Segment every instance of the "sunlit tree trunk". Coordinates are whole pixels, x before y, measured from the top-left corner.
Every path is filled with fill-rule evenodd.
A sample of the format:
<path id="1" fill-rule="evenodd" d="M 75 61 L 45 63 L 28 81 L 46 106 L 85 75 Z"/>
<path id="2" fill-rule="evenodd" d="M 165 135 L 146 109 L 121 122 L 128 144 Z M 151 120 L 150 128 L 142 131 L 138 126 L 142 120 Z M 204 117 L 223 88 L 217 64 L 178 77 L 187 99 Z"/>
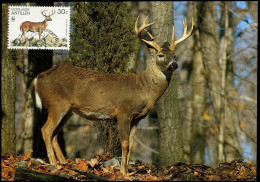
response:
<path id="1" fill-rule="evenodd" d="M 223 55 L 224 50 L 226 53 L 226 70 L 225 77 L 226 81 L 225 86 L 226 84 L 224 95 L 225 93 L 225 110 L 224 129 L 223 133 L 224 139 L 224 146 L 223 144 L 224 152 L 224 160 L 228 162 L 235 159 L 243 157 L 241 155 L 241 150 L 237 134 L 237 130 L 238 126 L 236 126 L 236 123 L 234 115 L 235 112 L 233 104 L 233 96 L 232 96 L 235 91 L 234 84 L 234 78 L 233 74 L 234 70 L 232 61 L 228 56 L 234 52 L 234 39 L 233 30 L 235 25 L 232 16 L 232 14 L 230 13 L 225 12 L 225 8 L 223 8 L 224 10 L 223 15 L 224 21 L 221 21 L 225 24 L 221 25 L 221 26 L 226 28 L 222 31 L 221 30 L 220 46 L 225 48 L 224 44 L 226 41 L 226 49 L 220 49 L 220 56 Z M 224 4 L 227 9 L 231 8 L 232 3 L 230 2 L 224 2 Z M 228 14 L 228 19 L 224 19 L 227 18 L 227 17 Z"/>
<path id="2" fill-rule="evenodd" d="M 2 44 L 1 53 L 2 51 L 1 60 L 1 115 L 1 154 L 16 154 L 15 119 L 15 103 L 16 81 L 16 65 L 14 60 L 12 60 L 10 51 L 7 49 L 8 15 L 8 8 L 7 4 L 2 4 L 2 31 L 1 36 L 2 40 Z"/>
<path id="3" fill-rule="evenodd" d="M 203 113 L 205 112 L 206 98 L 206 80 L 204 74 L 203 58 L 201 49 L 200 36 L 199 31 L 196 31 L 193 36 L 194 42 L 194 48 L 193 46 L 194 51 L 192 63 L 191 83 L 192 87 L 192 96 L 191 100 L 192 104 L 192 122 L 191 126 L 190 149 L 190 162 L 195 163 L 204 164 L 204 153 L 206 145 L 206 138 L 205 129 L 206 131 L 205 121 L 203 117 Z M 194 20 L 195 25 L 198 25 L 197 12 L 196 1 L 188 3 L 191 7 L 189 11 L 195 12 L 193 14 L 195 15 Z"/>
<path id="4" fill-rule="evenodd" d="M 203 59 L 203 63 L 205 71 L 205 75 L 207 82 L 207 86 L 208 86 L 214 112 L 214 117 L 217 124 L 219 125 L 220 119 L 220 111 L 221 99 L 220 95 L 221 91 L 221 69 L 219 64 L 218 49 L 219 49 L 218 44 L 217 24 L 216 21 L 216 6 L 215 2 L 210 2 L 205 1 L 201 2 L 197 2 L 198 18 L 198 27 L 200 38 L 201 48 Z M 216 144 L 213 150 L 213 155 L 215 159 L 215 163 L 217 160 L 217 154 L 218 148 Z"/>
<path id="5" fill-rule="evenodd" d="M 226 61 L 227 63 L 226 56 L 227 58 L 226 54 L 228 37 L 228 8 L 227 3 L 224 3 L 224 24 L 225 32 L 223 40 L 223 44 L 222 46 L 223 48 L 222 55 L 220 55 L 221 73 L 221 96 L 220 115 L 219 131 L 219 135 L 218 139 L 219 141 L 218 148 L 218 160 L 219 162 L 223 162 L 225 160 L 224 157 L 224 131 L 226 116 L 227 116 L 226 109 L 226 100 L 225 96 L 226 86 Z"/>
<path id="6" fill-rule="evenodd" d="M 159 158 L 160 162 L 160 166 L 166 166 L 171 165 L 175 163 L 183 161 L 183 149 L 182 126 L 182 122 L 180 118 L 178 98 L 178 90 L 177 75 L 175 71 L 172 76 L 170 84 L 166 91 L 156 104 L 156 109 L 158 116 L 159 130 L 160 134 L 159 138 L 160 152 Z M 156 24 L 153 25 L 152 33 L 154 36 L 157 43 L 161 46 L 166 41 L 170 42 L 171 38 L 173 22 L 173 2 L 152 2 L 152 17 L 153 21 L 158 20 Z"/>
<path id="7" fill-rule="evenodd" d="M 22 54 L 23 54 L 23 68 L 22 68 L 26 74 L 23 76 L 23 80 L 25 87 L 25 105 L 23 123 L 23 131 L 22 135 L 23 139 L 23 144 L 22 151 L 25 155 L 26 154 L 31 150 L 33 149 L 33 141 L 34 137 L 33 137 L 34 117 L 34 105 L 31 93 L 30 84 L 33 78 L 33 76 L 36 76 L 36 74 L 31 76 L 29 75 L 35 72 L 31 69 L 32 65 L 33 64 L 29 64 L 28 61 L 28 50 L 24 50 Z M 26 6 L 31 6 L 36 5 L 35 3 L 26 3 Z"/>

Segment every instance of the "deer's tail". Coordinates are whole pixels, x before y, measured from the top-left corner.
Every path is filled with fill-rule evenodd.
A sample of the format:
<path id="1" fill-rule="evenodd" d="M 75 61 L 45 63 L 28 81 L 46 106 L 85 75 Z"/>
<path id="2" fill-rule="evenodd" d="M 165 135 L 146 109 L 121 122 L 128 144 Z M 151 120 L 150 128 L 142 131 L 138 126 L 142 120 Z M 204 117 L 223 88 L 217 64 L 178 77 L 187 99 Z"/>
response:
<path id="1" fill-rule="evenodd" d="M 37 90 L 37 83 L 38 79 L 36 76 L 32 82 L 31 86 L 32 90 L 32 95 L 36 95 L 35 96 L 36 107 L 40 109 L 41 111 L 42 107 L 42 103 L 41 99 Z"/>

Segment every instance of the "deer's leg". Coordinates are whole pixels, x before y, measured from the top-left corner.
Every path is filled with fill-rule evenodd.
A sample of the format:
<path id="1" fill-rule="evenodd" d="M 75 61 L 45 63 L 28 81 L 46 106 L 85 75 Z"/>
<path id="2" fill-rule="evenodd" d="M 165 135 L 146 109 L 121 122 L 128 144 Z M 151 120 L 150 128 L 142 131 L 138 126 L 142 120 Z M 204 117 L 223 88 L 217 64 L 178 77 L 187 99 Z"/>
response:
<path id="1" fill-rule="evenodd" d="M 61 107 L 54 107 L 56 108 L 52 108 L 48 109 L 48 117 L 47 121 L 43 127 L 41 129 L 42 134 L 45 144 L 47 152 L 48 157 L 50 164 L 55 164 L 57 160 L 56 159 L 53 148 L 52 144 L 53 134 L 54 131 L 58 125 L 60 121 L 64 115 L 64 110 L 61 110 Z M 65 113 L 67 113 L 67 109 Z"/>
<path id="2" fill-rule="evenodd" d="M 39 41 L 41 41 L 41 30 L 39 30 L 38 34 L 39 32 Z"/>
<path id="3" fill-rule="evenodd" d="M 133 121 L 133 123 L 131 123 L 131 126 L 129 140 L 129 151 L 127 157 L 127 166 L 129 165 L 129 161 L 132 149 L 133 148 L 134 136 L 137 126 L 137 125 L 139 121 Z"/>
<path id="4" fill-rule="evenodd" d="M 127 173 L 127 157 L 129 150 L 129 143 L 130 125 L 130 119 L 126 116 L 128 115 L 122 115 L 117 117 L 118 122 L 119 132 L 121 142 L 122 152 L 122 157 L 120 171 L 121 174 L 124 175 Z"/>
<path id="5" fill-rule="evenodd" d="M 22 41 L 26 40 L 25 39 L 25 33 L 23 32 L 21 36 Z"/>
<path id="6" fill-rule="evenodd" d="M 55 123 L 57 119 L 52 113 L 49 113 L 48 116 L 47 122 L 45 124 L 41 129 L 42 134 L 45 144 L 47 152 L 47 154 L 50 164 L 55 164 L 57 160 L 56 159 L 53 148 L 52 149 L 51 139 L 52 141 L 52 136 L 54 129 L 54 124 L 52 123 Z"/>
<path id="7" fill-rule="evenodd" d="M 60 162 L 60 163 L 64 164 L 66 163 L 66 159 L 63 154 L 58 143 L 58 138 L 57 140 L 58 134 L 69 119 L 72 115 L 72 113 L 73 112 L 69 111 L 68 112 L 62 119 L 55 130 L 54 131 L 53 135 L 52 146 L 55 152 L 57 158 Z"/>

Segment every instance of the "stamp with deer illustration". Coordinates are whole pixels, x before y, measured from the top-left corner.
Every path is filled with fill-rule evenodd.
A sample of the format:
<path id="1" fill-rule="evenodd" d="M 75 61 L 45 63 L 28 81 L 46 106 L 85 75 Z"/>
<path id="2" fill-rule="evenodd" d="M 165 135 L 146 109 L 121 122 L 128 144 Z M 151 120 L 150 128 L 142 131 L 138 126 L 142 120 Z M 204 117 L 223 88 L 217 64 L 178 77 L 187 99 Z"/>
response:
<path id="1" fill-rule="evenodd" d="M 8 49 L 40 49 L 61 50 L 59 49 L 69 50 L 70 42 L 70 7 L 52 6 L 54 7 L 38 6 L 9 6 L 8 29 Z"/>

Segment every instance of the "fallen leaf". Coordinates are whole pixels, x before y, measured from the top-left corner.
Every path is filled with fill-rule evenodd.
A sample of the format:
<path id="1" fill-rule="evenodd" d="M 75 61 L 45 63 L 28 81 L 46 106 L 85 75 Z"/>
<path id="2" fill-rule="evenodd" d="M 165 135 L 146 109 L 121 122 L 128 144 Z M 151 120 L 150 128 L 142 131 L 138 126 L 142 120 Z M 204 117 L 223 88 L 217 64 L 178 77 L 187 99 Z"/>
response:
<path id="1" fill-rule="evenodd" d="M 29 159 L 30 158 L 33 151 L 32 148 L 27 154 L 23 156 L 21 160 L 24 160 L 25 161 Z"/>
<path id="2" fill-rule="evenodd" d="M 257 169 L 257 168 L 253 166 L 252 168 L 251 166 L 251 169 L 253 173 L 253 175 L 256 175 Z"/>
<path id="3" fill-rule="evenodd" d="M 99 176 L 103 175 L 102 174 L 102 172 L 100 171 L 95 171 L 95 174 Z"/>
<path id="4" fill-rule="evenodd" d="M 88 160 L 88 164 L 93 168 L 97 163 L 98 165 L 98 160 L 95 158 L 91 159 L 89 162 Z"/>
<path id="5" fill-rule="evenodd" d="M 215 175 L 210 175 L 209 177 L 208 175 L 209 181 L 214 181 L 212 180 L 217 181 L 221 179 L 219 176 Z"/>
<path id="6" fill-rule="evenodd" d="M 137 169 L 140 170 L 144 169 L 145 167 L 143 164 L 142 166 L 138 166 Z"/>
<path id="7" fill-rule="evenodd" d="M 112 167 L 108 166 L 107 167 L 103 168 L 105 167 L 102 167 L 102 170 L 107 173 L 114 173 L 114 171 Z"/>
<path id="8" fill-rule="evenodd" d="M 75 168 L 85 172 L 88 170 L 87 162 L 86 164 L 85 160 L 78 158 L 76 160 Z"/>
<path id="9" fill-rule="evenodd" d="M 118 171 L 117 171 L 113 174 L 116 174 L 114 175 L 118 177 L 122 176 L 120 172 Z"/>

